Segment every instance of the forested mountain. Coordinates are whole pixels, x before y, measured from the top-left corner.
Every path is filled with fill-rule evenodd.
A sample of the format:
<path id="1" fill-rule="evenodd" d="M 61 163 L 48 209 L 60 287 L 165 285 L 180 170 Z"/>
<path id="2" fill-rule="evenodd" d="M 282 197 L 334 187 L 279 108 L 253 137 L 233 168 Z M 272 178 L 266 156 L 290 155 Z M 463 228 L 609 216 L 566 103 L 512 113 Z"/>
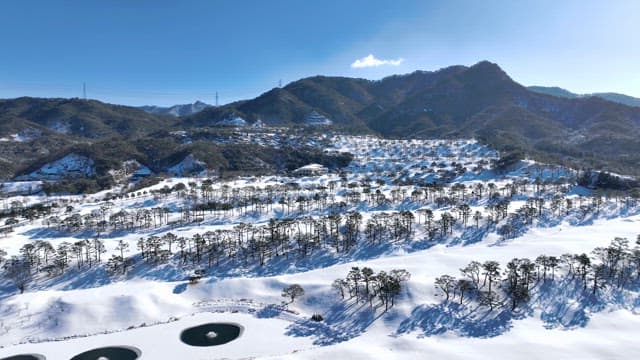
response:
<path id="1" fill-rule="evenodd" d="M 21 172 L 22 169 L 74 146 L 90 146 L 97 141 L 115 138 L 131 139 L 146 135 L 150 132 L 173 126 L 173 118 L 153 115 L 132 107 L 108 104 L 93 100 L 69 99 L 50 99 L 23 97 L 15 99 L 0 100 L 0 177 L 9 178 Z"/>
<path id="2" fill-rule="evenodd" d="M 187 127 L 212 125 L 239 118 L 250 124 L 258 120 L 269 125 L 303 125 L 309 113 L 315 111 L 331 120 L 335 127 L 356 131 L 374 132 L 389 137 L 428 137 L 473 136 L 501 149 L 518 149 L 545 160 L 569 161 L 580 166 L 600 168 L 627 173 L 639 174 L 635 165 L 640 161 L 640 108 L 631 107 L 594 97 L 568 99 L 535 92 L 513 81 L 498 65 L 484 61 L 470 67 L 454 66 L 435 71 L 417 71 L 411 74 L 392 76 L 376 81 L 338 77 L 317 76 L 303 79 L 269 91 L 254 99 L 206 110 L 184 119 L 180 125 Z"/>
<path id="3" fill-rule="evenodd" d="M 391 137 L 474 137 L 501 150 L 520 151 L 540 160 L 569 163 L 576 166 L 640 175 L 637 165 L 640 161 L 640 109 L 609 101 L 595 96 L 570 98 L 554 96 L 534 91 L 515 82 L 496 64 L 484 61 L 471 66 L 454 66 L 435 71 L 417 71 L 409 74 L 391 76 L 377 81 L 340 77 L 315 76 L 295 81 L 281 88 L 274 88 L 255 98 L 216 107 L 208 107 L 197 113 L 179 118 L 148 113 L 138 108 L 107 104 L 92 100 L 20 98 L 0 101 L 0 168 L 5 178 L 30 171 L 43 162 L 73 151 L 88 154 L 105 170 L 130 157 L 151 168 L 161 170 L 180 157 L 196 152 L 209 167 L 241 169 L 248 162 L 234 161 L 235 157 L 251 159 L 253 151 L 235 152 L 223 149 L 231 145 L 212 144 L 206 137 L 187 142 L 176 137 L 175 132 L 197 133 L 204 131 L 224 132 L 225 126 L 257 125 L 306 127 L 307 132 L 320 125 L 354 133 L 368 133 Z M 278 154 L 262 160 L 269 164 L 266 168 L 282 168 Z"/>
<path id="4" fill-rule="evenodd" d="M 95 139 L 118 135 L 129 137 L 139 136 L 171 125 L 172 118 L 149 114 L 137 108 L 103 103 L 95 100 L 69 99 L 51 99 L 23 97 L 18 99 L 0 100 L 0 136 L 19 134 L 24 131 L 32 132 L 35 130 L 44 134 L 56 133 L 78 138 L 86 138 Z"/>
<path id="5" fill-rule="evenodd" d="M 313 162 L 322 163 L 331 167 L 345 166 L 350 158 L 339 155 L 323 154 L 320 150 L 301 146 L 294 149 L 270 146 L 262 147 L 258 144 L 238 144 L 215 141 L 233 136 L 233 128 L 192 129 L 188 138 L 173 116 L 151 114 L 134 107 L 108 104 L 93 100 L 24 98 L 0 100 L 0 178 L 8 179 L 18 175 L 23 179 L 36 178 L 41 175 L 30 175 L 49 164 L 48 177 L 68 180 L 77 180 L 79 174 L 71 174 L 65 179 L 65 170 L 76 169 L 76 164 L 69 164 L 70 159 L 86 159 L 92 168 L 81 171 L 82 175 L 91 174 L 92 181 L 88 186 L 94 189 L 110 185 L 110 170 L 118 169 L 127 161 L 134 160 L 156 173 L 191 171 L 206 168 L 224 171 L 251 173 L 288 170 Z M 182 164 L 185 159 L 191 160 L 192 164 Z M 53 164 L 61 169 L 51 168 Z"/>

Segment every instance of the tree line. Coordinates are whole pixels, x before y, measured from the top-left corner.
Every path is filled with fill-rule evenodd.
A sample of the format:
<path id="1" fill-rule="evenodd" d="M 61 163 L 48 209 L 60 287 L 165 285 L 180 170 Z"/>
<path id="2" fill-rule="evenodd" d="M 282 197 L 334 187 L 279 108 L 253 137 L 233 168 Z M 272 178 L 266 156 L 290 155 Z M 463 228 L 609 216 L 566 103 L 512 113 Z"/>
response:
<path id="1" fill-rule="evenodd" d="M 356 302 L 368 302 L 370 307 L 373 307 L 373 300 L 378 299 L 381 304 L 385 306 L 385 311 L 392 307 L 401 293 L 402 288 L 402 284 L 410 279 L 410 273 L 403 269 L 395 269 L 388 272 L 382 271 L 375 273 L 370 267 L 352 267 L 345 278 L 337 279 L 332 283 L 332 288 L 340 295 L 342 299 L 355 299 Z"/>
<path id="2" fill-rule="evenodd" d="M 446 274 L 436 278 L 435 286 L 444 297 L 444 301 L 474 302 L 492 311 L 497 307 L 507 307 L 513 310 L 525 304 L 531 299 L 534 292 L 540 285 L 556 281 L 562 278 L 577 282 L 583 291 L 595 296 L 606 288 L 622 289 L 636 287 L 640 281 L 640 234 L 635 247 L 631 248 L 628 239 L 617 237 L 613 239 L 609 246 L 596 248 L 589 254 L 584 253 L 576 254 L 567 253 L 560 256 L 540 255 L 534 259 L 524 258 L 515 258 L 503 265 L 496 261 L 491 260 L 483 262 L 473 261 L 460 270 L 461 278 Z"/>
<path id="3" fill-rule="evenodd" d="M 346 253 L 359 246 L 367 246 L 413 240 L 416 223 L 420 223 L 427 238 L 433 240 L 451 235 L 454 229 L 479 228 L 481 223 L 485 226 L 481 231 L 494 231 L 506 238 L 515 236 L 536 218 L 543 216 L 563 217 L 575 211 L 582 216 L 600 211 L 603 200 L 597 196 L 575 200 L 557 195 L 549 199 L 538 197 L 529 198 L 523 205 L 514 211 L 509 212 L 510 200 L 504 196 L 484 205 L 484 212 L 478 210 L 474 212 L 468 204 L 463 203 L 443 212 L 437 217 L 432 209 L 425 207 L 414 210 L 375 212 L 365 221 L 360 212 L 346 209 L 315 217 L 307 216 L 279 219 L 272 218 L 266 225 L 239 224 L 230 229 L 219 229 L 188 237 L 177 236 L 170 232 L 160 236 L 154 235 L 140 238 L 135 245 L 143 261 L 153 265 L 165 263 L 174 258 L 182 265 L 201 266 L 205 263 L 208 268 L 219 265 L 223 261 L 230 261 L 248 267 L 253 261 L 261 266 L 271 259 L 283 256 L 287 259 L 301 259 L 312 255 L 319 250 L 326 250 L 338 253 Z M 95 237 L 74 242 L 62 242 L 55 247 L 46 241 L 42 240 L 26 244 L 20 249 L 20 254 L 11 258 L 11 262 L 22 264 L 20 268 L 34 274 L 45 272 L 49 275 L 60 275 L 74 263 L 77 268 L 91 267 L 102 262 L 105 251 L 104 241 L 99 239 L 100 228 Z M 107 268 L 111 274 L 126 273 L 128 267 L 134 264 L 134 259 L 124 255 L 130 251 L 130 244 L 122 240 L 118 240 L 116 251 L 107 261 Z M 138 209 L 127 213 L 150 226 L 159 226 L 168 222 L 167 210 L 159 207 L 152 209 Z M 126 228 L 128 216 L 121 211 L 108 215 L 113 204 L 103 203 L 99 208 L 86 215 L 91 217 L 95 223 L 108 220 L 116 222 L 118 227 Z M 53 222 L 49 217 L 44 221 L 49 226 L 71 226 Z M 72 206 L 67 206 L 66 211 L 73 211 Z M 80 217 L 75 213 L 71 218 Z"/>

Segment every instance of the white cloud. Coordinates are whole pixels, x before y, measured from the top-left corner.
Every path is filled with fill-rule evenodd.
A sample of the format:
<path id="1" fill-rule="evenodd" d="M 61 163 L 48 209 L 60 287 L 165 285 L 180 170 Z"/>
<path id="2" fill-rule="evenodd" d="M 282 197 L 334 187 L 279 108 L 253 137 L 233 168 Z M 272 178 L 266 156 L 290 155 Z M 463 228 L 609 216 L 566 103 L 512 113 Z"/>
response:
<path id="1" fill-rule="evenodd" d="M 355 60 L 351 65 L 352 68 L 359 68 L 376 67 L 384 65 L 398 66 L 405 60 L 402 58 L 384 60 L 382 59 L 377 59 L 373 54 L 369 54 L 369 55 L 360 59 Z"/>

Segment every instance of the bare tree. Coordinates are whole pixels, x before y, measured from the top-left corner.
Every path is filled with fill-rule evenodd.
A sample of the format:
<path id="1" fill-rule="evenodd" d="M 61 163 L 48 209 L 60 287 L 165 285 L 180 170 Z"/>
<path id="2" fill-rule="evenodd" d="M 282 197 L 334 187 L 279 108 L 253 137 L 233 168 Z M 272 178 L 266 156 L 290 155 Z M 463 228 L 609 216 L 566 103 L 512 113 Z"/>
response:
<path id="1" fill-rule="evenodd" d="M 452 292 L 453 292 L 455 288 L 456 280 L 453 276 L 447 275 L 443 275 L 435 279 L 435 283 L 436 287 L 440 289 L 444 294 L 446 296 L 445 301 L 448 301 Z"/>
<path id="2" fill-rule="evenodd" d="M 129 243 L 124 241 L 120 239 L 115 249 L 115 250 L 120 251 L 120 257 L 122 264 L 121 263 L 122 269 L 122 270 L 123 275 L 126 271 L 126 262 L 124 256 L 124 252 L 125 252 L 129 250 Z"/>
<path id="3" fill-rule="evenodd" d="M 295 299 L 303 296 L 305 292 L 303 288 L 298 284 L 293 284 L 284 288 L 282 292 L 281 296 L 290 299 L 290 303 L 293 303 Z"/>
<path id="4" fill-rule="evenodd" d="M 463 304 L 464 294 L 467 292 L 477 289 L 474 283 L 474 282 L 471 281 L 467 279 L 458 279 L 455 285 L 455 290 L 459 292 L 460 296 L 460 304 Z"/>

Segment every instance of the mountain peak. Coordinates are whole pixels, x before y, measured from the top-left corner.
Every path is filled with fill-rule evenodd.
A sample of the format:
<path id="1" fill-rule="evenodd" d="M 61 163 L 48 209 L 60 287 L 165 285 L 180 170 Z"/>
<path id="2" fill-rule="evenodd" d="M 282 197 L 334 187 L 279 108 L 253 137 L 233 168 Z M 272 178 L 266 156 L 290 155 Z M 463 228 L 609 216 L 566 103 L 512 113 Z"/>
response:
<path id="1" fill-rule="evenodd" d="M 478 72 L 490 75 L 498 75 L 501 77 L 510 77 L 506 73 L 498 64 L 485 60 L 483 60 L 471 66 L 468 70 L 474 72 Z"/>

